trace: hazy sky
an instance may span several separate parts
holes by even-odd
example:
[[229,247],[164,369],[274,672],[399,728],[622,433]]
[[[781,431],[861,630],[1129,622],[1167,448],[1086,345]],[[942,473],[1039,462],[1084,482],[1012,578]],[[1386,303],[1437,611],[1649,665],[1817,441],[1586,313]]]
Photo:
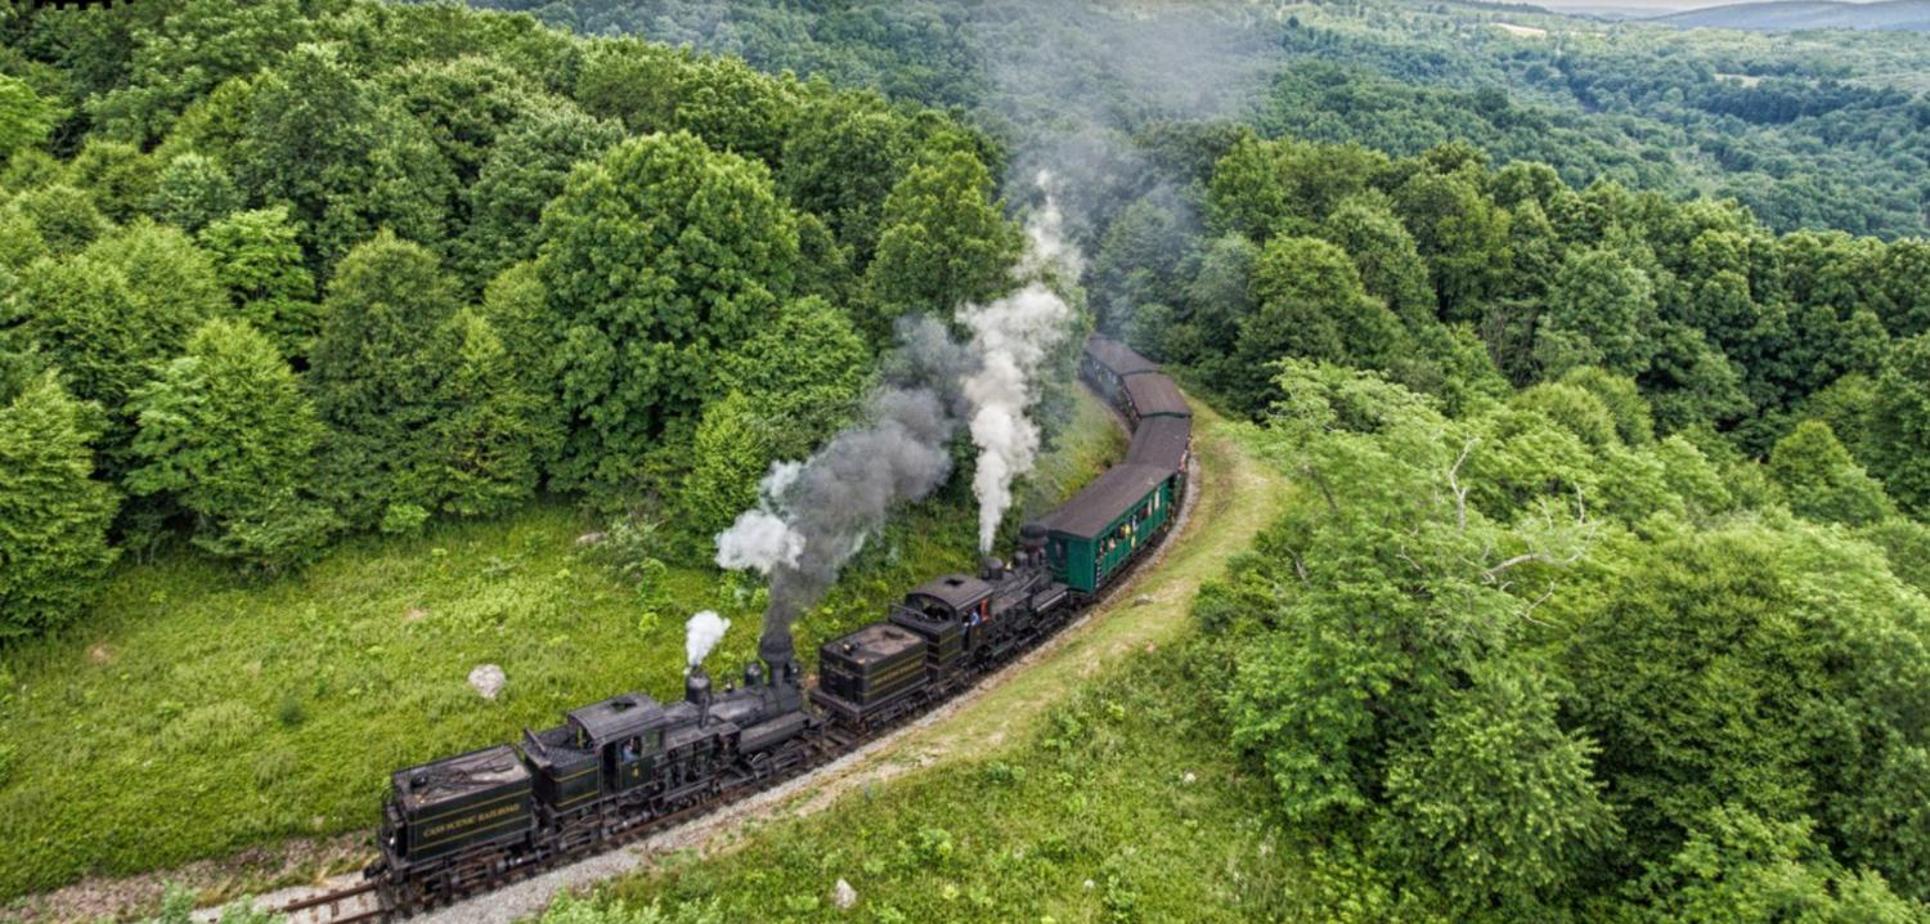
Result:
[[[1628,11],[1639,11],[1660,14],[1751,1],[1747,0],[1527,0],[1551,10],[1589,12],[1605,10]],[[1848,2],[1873,2],[1873,0],[1848,0]]]

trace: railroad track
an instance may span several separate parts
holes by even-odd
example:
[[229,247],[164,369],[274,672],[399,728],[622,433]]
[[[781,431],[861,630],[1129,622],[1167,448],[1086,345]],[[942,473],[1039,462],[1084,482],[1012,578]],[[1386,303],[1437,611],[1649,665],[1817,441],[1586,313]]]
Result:
[[275,910],[279,914],[286,916],[290,924],[352,924],[356,922],[377,922],[387,920],[391,912],[382,906],[378,891],[379,883],[370,881],[355,886],[317,895],[291,902]]

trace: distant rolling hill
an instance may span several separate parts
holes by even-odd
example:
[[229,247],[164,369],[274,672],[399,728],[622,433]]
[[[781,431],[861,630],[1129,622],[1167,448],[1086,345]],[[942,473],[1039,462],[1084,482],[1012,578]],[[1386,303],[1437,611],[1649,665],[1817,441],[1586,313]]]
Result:
[[1907,31],[1930,31],[1930,0],[1884,0],[1868,3],[1838,2],[1834,0],[1773,0],[1701,8],[1654,18],[1648,21],[1688,28],[1705,27],[1760,31],[1789,31],[1809,29],[1845,29]]

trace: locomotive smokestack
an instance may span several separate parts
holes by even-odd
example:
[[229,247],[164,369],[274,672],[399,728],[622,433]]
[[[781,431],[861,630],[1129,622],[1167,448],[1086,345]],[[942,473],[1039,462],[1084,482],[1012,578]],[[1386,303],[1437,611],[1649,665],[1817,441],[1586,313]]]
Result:
[[708,712],[711,702],[711,682],[706,672],[699,667],[693,667],[686,678],[686,700],[699,708],[699,726],[707,724]]
[[[778,709],[802,709],[802,673],[796,661],[794,642],[788,619],[783,619],[773,626],[767,613],[767,629],[760,639],[759,656],[768,665],[769,675],[765,682],[768,699]],[[747,685],[749,680],[749,671],[747,667]]]
[[1024,524],[1021,530],[1019,543],[1021,560],[1032,567],[1044,562],[1044,550],[1048,534],[1044,526],[1036,522]]
[[795,645],[788,625],[771,626],[760,639],[759,656],[770,668],[769,682],[774,685],[792,676],[795,671]]

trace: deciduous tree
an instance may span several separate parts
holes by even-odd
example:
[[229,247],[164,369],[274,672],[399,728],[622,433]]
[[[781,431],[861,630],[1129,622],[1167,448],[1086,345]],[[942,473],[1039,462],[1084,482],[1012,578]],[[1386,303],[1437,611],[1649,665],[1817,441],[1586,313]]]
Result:
[[1622,255],[1612,250],[1600,249],[1571,254],[1556,277],[1537,333],[1536,354],[1546,375],[1554,377],[1580,366],[1601,365],[1620,375],[1632,375],[1647,370],[1653,351],[1648,332],[1656,321],[1653,285],[1647,275]]
[[1251,283],[1255,310],[1240,321],[1236,357],[1244,371],[1234,398],[1248,413],[1261,413],[1277,392],[1271,385],[1271,363],[1289,357],[1374,368],[1383,364],[1401,336],[1400,323],[1382,302],[1365,294],[1356,267],[1344,251],[1321,239],[1302,237],[1279,237],[1267,242],[1255,266]]
[[1898,503],[1919,518],[1930,517],[1930,430],[1930,334],[1925,334],[1898,343],[1887,368],[1879,379],[1869,425],[1869,439],[1872,468]]
[[54,107],[47,101],[42,99],[24,82],[12,76],[0,74],[0,161],[4,161],[19,148],[37,146],[46,140],[54,124]]
[[276,207],[237,213],[212,222],[198,235],[201,243],[213,257],[216,277],[226,292],[232,308],[277,344],[286,357],[306,356],[319,327],[314,278],[304,263],[298,231],[284,207]]
[[354,527],[375,527],[394,510],[407,506],[426,511],[437,508],[440,477],[434,440],[428,436],[437,419],[436,392],[446,358],[436,355],[436,333],[458,308],[454,285],[429,249],[386,232],[348,253],[330,284],[323,308],[324,324],[311,352],[309,380],[319,415],[329,429],[323,479],[331,502]]
[[486,150],[476,182],[468,188],[469,223],[457,247],[457,261],[469,281],[488,280],[507,267],[534,257],[541,242],[540,221],[543,208],[563,190],[571,169],[578,162],[595,160],[623,137],[621,124],[588,116],[567,103],[542,108],[506,128],[493,146]]
[[119,504],[112,487],[94,478],[95,463],[89,440],[99,429],[99,410],[70,397],[51,373],[31,377],[0,406],[0,636],[14,637],[48,630],[66,623],[94,597],[107,567],[117,554],[107,543],[107,531]]
[[1018,229],[1005,219],[998,203],[991,198],[992,180],[983,163],[967,151],[943,148],[920,158],[893,189],[884,206],[883,229],[875,259],[867,269],[866,288],[876,314],[870,325],[874,338],[880,338],[892,319],[906,314],[926,312],[947,315],[959,304],[989,300],[1009,285],[1007,273],[1022,249]]
[[640,460],[670,419],[693,418],[715,388],[713,373],[718,359],[768,321],[794,283],[798,245],[795,220],[774,195],[766,168],[731,154],[713,152],[692,134],[681,133],[630,139],[595,162],[577,167],[562,195],[545,212],[539,274],[548,294],[559,351],[564,407],[575,417],[568,449],[556,472],[565,487],[609,489],[630,485]]
[[265,200],[287,200],[302,223],[320,267],[331,265],[378,228],[387,228],[410,240],[439,243],[446,233],[457,185],[451,168],[428,132],[377,84],[359,79],[331,46],[308,45],[297,48],[254,82],[233,163],[241,184]]
[[1770,477],[1781,487],[1792,512],[1813,520],[1860,526],[1893,515],[1895,511],[1881,484],[1870,478],[1835,436],[1827,423],[1810,419],[1802,423],[1775,445],[1769,460]]
[[156,381],[143,388],[132,401],[139,428],[132,448],[144,464],[127,474],[127,486],[137,494],[166,494],[193,516],[192,541],[209,552],[273,571],[303,561],[316,553],[339,521],[315,496],[317,472],[316,453],[326,433],[276,345],[243,321],[217,320],[206,323],[188,341],[186,354],[167,364]]
[[200,231],[210,223],[239,209],[244,200],[227,169],[212,158],[191,152],[174,156],[160,172],[156,190],[147,207],[156,217],[191,233]]
[[444,341],[437,353],[442,364],[435,398],[437,417],[427,438],[433,441],[440,473],[438,491],[443,509],[462,516],[499,514],[528,499],[537,486],[544,421],[541,402],[526,390],[513,357],[483,314],[466,308],[455,313],[438,336]]

